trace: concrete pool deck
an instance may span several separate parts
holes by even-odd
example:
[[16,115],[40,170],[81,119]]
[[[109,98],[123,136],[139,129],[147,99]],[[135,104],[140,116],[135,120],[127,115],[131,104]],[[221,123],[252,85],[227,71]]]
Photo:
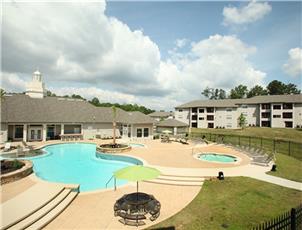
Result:
[[[302,191],[302,183],[292,181],[264,174],[271,169],[268,167],[251,165],[249,157],[232,149],[223,146],[213,145],[204,146],[184,145],[177,143],[162,143],[158,140],[146,140],[144,141],[131,141],[131,143],[141,143],[145,144],[145,148],[133,148],[131,151],[120,155],[126,155],[136,157],[144,160],[147,164],[160,170],[162,174],[168,175],[181,176],[216,177],[219,171],[223,171],[225,176],[246,176]],[[117,191],[109,190],[82,193],[69,205],[65,211],[44,228],[47,229],[134,229],[135,227],[125,226],[119,222],[119,218],[113,216],[113,206],[116,200],[126,193],[136,192],[136,187],[132,183],[117,189]],[[168,218],[178,212],[191,202],[201,189],[201,186],[180,186],[148,183],[143,182],[138,185],[140,191],[152,194],[160,201],[162,205],[161,214],[155,222],[146,221],[147,225],[141,226],[144,228]],[[2,195],[1,202],[8,201],[40,181],[34,179],[35,174],[18,181],[2,186],[1,191]],[[201,152],[216,152],[228,154],[241,158],[240,164],[231,164],[213,163],[201,161],[193,157],[194,154]],[[69,143],[58,141],[50,141],[46,142],[41,142],[29,143],[38,148],[45,145],[59,143]],[[111,141],[95,140],[97,141],[82,141],[99,144]]]

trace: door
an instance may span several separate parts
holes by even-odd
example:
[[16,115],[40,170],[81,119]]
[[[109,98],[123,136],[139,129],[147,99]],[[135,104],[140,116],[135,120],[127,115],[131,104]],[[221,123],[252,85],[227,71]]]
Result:
[[142,128],[138,128],[137,131],[137,138],[141,138],[142,136]]
[[29,128],[30,136],[30,140],[33,141],[41,140],[42,138],[42,127],[31,127]]

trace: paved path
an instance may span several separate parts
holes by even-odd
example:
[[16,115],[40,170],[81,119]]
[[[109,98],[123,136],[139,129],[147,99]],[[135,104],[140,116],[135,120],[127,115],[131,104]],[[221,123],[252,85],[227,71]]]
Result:
[[154,167],[161,171],[162,174],[169,175],[191,176],[210,177],[217,177],[219,171],[222,171],[226,177],[229,176],[244,176],[249,177],[263,181],[275,184],[281,186],[298,190],[302,191],[302,183],[297,182],[278,177],[272,176],[265,173],[271,170],[271,166],[267,166],[249,165],[241,166],[230,168],[219,168],[215,169],[211,168],[198,168],[200,169],[192,168],[194,169],[186,168],[182,168],[162,167],[154,165],[151,165],[151,167]]

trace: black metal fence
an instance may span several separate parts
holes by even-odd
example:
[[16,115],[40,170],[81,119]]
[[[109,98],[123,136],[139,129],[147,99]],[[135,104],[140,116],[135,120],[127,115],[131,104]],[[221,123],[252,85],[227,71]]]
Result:
[[293,207],[290,211],[286,212],[275,218],[266,222],[262,223],[252,229],[255,230],[301,230],[302,228],[302,205],[301,203],[298,207],[294,208]]
[[269,153],[275,152],[291,156],[296,158],[302,161],[302,143],[283,140],[281,139],[270,139],[261,137],[245,136],[226,134],[219,134],[207,133],[193,132],[189,134],[191,138],[205,138],[210,141],[221,143],[228,144],[243,146],[247,146],[262,149]]

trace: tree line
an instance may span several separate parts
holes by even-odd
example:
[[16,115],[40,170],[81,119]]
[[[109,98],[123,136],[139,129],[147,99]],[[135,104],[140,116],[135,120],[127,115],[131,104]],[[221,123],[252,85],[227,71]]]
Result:
[[241,84],[231,89],[228,95],[226,91],[222,89],[218,88],[213,88],[207,87],[200,93],[203,95],[208,98],[212,100],[224,99],[228,98],[231,99],[235,99],[250,98],[255,96],[266,95],[273,95],[296,94],[300,94],[301,90],[298,89],[297,85],[291,83],[287,84],[277,80],[273,80],[265,88],[259,85],[257,85],[249,89],[246,85]]
[[[135,104],[127,104],[111,103],[107,102],[103,103],[101,103],[97,97],[92,98],[94,99],[88,100],[89,103],[90,103],[95,106],[100,107],[111,107],[120,108],[126,111],[139,111],[145,114],[148,114],[153,112],[156,111],[151,109],[144,107],[146,106],[142,106]],[[68,98],[81,99],[86,101],[88,101],[80,95],[76,94],[71,94],[73,95],[65,95],[62,97]],[[58,96],[50,91],[47,91],[47,96]]]

